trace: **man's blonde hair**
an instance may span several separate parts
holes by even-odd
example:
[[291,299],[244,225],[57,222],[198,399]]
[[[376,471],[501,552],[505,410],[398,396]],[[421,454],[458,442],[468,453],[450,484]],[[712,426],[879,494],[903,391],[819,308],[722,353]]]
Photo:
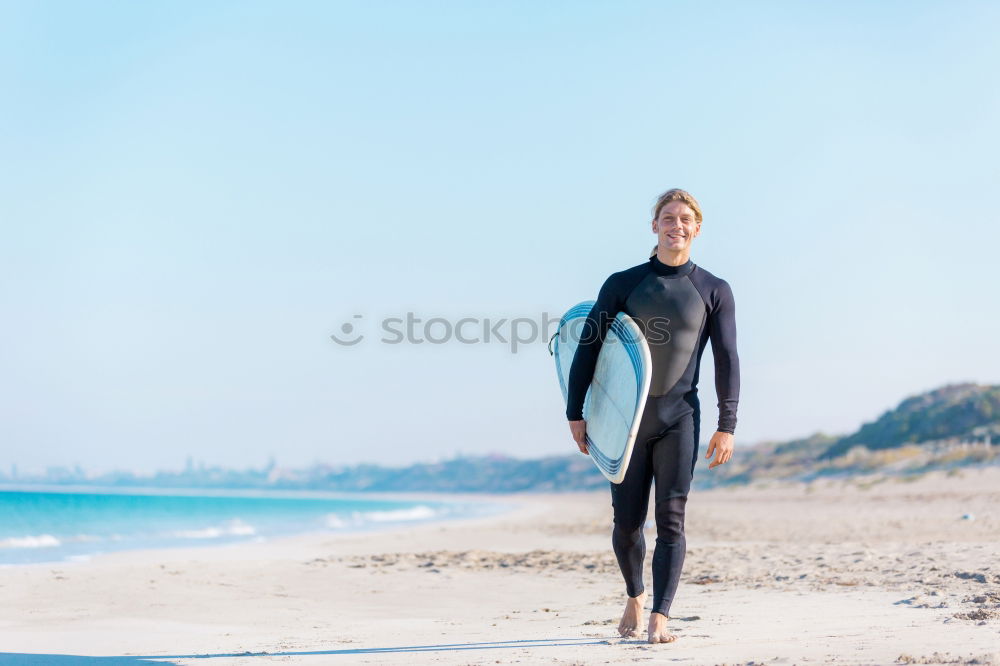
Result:
[[673,188],[665,192],[659,196],[653,209],[653,220],[657,219],[662,208],[667,204],[674,201],[680,201],[687,205],[694,211],[697,222],[701,223],[703,218],[700,205],[692,195],[683,189]]

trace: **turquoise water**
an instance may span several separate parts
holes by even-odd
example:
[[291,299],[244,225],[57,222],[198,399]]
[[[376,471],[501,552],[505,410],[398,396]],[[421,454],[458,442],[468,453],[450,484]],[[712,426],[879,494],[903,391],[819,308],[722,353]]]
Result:
[[119,550],[247,542],[308,532],[341,532],[376,529],[413,523],[493,513],[503,510],[500,505],[485,503],[369,498],[362,495],[220,491],[161,491],[101,489],[16,489],[0,489],[0,565],[87,559],[96,554]]

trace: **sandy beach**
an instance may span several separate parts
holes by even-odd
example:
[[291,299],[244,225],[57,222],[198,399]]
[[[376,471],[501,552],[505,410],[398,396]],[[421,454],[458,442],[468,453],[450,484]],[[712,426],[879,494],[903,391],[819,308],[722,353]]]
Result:
[[[17,566],[0,569],[0,664],[260,664],[273,662],[315,664],[586,664],[673,661],[695,664],[881,664],[904,663],[1000,664],[1000,468],[929,473],[919,478],[781,483],[693,492],[688,503],[686,565],[669,624],[680,638],[673,644],[650,645],[641,639],[619,639],[616,630],[625,590],[610,547],[611,506],[609,492],[501,496],[516,509],[499,516],[413,526],[389,532],[340,535],[311,535],[246,545],[114,553],[77,563]],[[650,521],[647,531],[646,583],[655,532]]]

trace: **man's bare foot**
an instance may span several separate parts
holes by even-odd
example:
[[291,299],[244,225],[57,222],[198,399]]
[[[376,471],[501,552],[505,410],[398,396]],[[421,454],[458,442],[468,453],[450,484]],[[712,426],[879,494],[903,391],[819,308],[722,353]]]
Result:
[[644,605],[647,596],[645,592],[635,597],[628,597],[623,615],[618,627],[618,631],[622,637],[634,637],[638,636],[638,628]]
[[648,643],[668,643],[676,640],[677,636],[667,631],[667,616],[657,612],[652,612],[650,616],[648,627]]

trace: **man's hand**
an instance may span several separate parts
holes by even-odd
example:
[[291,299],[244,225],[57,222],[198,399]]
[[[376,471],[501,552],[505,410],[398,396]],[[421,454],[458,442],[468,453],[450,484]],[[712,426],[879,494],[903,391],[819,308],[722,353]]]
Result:
[[709,469],[727,462],[731,459],[734,447],[734,436],[730,433],[720,431],[716,431],[711,438],[708,450],[705,457],[710,458],[714,452],[717,456],[709,465]]
[[586,421],[582,419],[581,420],[569,421],[568,423],[574,440],[582,453],[589,455],[588,446],[586,440]]

